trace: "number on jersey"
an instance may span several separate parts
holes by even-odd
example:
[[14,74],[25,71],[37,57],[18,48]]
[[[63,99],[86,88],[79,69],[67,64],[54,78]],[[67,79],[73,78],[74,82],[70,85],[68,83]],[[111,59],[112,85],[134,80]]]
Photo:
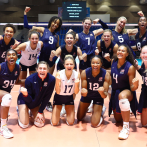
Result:
[[73,85],[65,85],[65,89],[64,93],[70,93],[72,89]]
[[34,54],[30,54],[29,59],[27,60],[31,60],[33,57],[34,59],[37,58],[37,53],[36,55]]
[[118,82],[117,77],[118,77],[117,73],[116,76],[114,72],[113,74],[113,80],[114,78],[117,84]]
[[14,85],[16,81],[17,80],[10,80],[12,81],[6,80],[4,82],[4,86],[1,87],[6,88],[8,88],[8,86],[11,86],[12,89]]
[[93,86],[91,82],[89,82],[89,89],[95,91],[97,91],[99,87],[99,84],[97,83],[93,83]]
[[119,42],[122,43],[124,42],[124,40],[122,36],[118,36]]
[[90,37],[85,38],[88,39],[88,45],[90,45]]
[[137,46],[138,51],[141,51],[141,43],[139,42],[138,41]]
[[53,44],[54,40],[55,39],[51,36],[49,36],[49,44]]
[[1,56],[1,58],[5,58],[6,56],[6,51],[4,51]]
[[143,80],[145,85],[147,86],[147,77],[142,76]]

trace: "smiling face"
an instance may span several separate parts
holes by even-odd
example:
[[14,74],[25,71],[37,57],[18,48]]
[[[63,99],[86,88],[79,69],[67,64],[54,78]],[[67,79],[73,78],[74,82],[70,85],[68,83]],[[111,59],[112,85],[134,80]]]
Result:
[[100,69],[102,65],[101,59],[97,57],[94,57],[91,61],[91,63],[92,71],[96,71],[100,70]]
[[43,81],[46,77],[48,72],[48,68],[46,64],[39,64],[37,69],[38,75],[42,80]]
[[141,59],[144,61],[142,62],[147,62],[147,46],[145,46],[142,48],[141,55],[140,53]]
[[14,33],[14,32],[13,28],[9,27],[6,27],[4,33],[4,34],[7,39],[11,39],[13,37]]
[[111,32],[104,32],[103,35],[103,37],[105,44],[109,44],[111,42],[112,38]]
[[53,21],[52,20],[50,28],[53,32],[59,27],[60,21],[61,20],[57,19]]
[[117,22],[117,28],[118,30],[122,30],[125,26],[126,22],[126,19],[122,17],[123,18],[120,18]]
[[69,46],[73,46],[74,42],[74,38],[72,34],[67,34],[65,40],[66,45]]
[[83,22],[82,21],[83,27],[84,32],[88,32],[91,26],[91,22],[92,24],[91,20],[87,19]]
[[12,65],[16,65],[15,64],[17,60],[17,55],[15,51],[11,50],[7,52],[6,57],[6,62],[7,60],[8,64]]
[[39,40],[39,36],[35,33],[32,33],[29,39],[31,43],[32,46],[36,46]]
[[65,60],[64,65],[66,71],[68,72],[72,72],[73,69],[75,65],[73,60],[69,58]]
[[126,59],[126,57],[130,54],[127,52],[127,48],[124,46],[120,46],[117,51],[117,58],[120,59]]
[[147,22],[146,18],[145,17],[141,17],[139,20],[138,25],[139,25],[139,29],[142,30],[146,30]]

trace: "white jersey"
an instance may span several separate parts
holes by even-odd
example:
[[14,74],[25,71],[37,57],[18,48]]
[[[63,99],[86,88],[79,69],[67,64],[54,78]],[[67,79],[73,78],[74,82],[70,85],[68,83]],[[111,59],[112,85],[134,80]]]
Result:
[[22,55],[20,59],[20,63],[23,65],[27,66],[31,66],[37,63],[37,57],[40,52],[41,48],[41,44],[42,43],[38,42],[36,49],[33,50],[32,48],[31,50],[30,41],[26,42],[24,43],[26,43],[26,47],[24,51],[21,51],[21,55]]
[[75,85],[75,81],[78,77],[78,72],[77,72],[74,70],[73,69],[72,74],[69,80],[67,78],[65,74],[65,69],[64,69],[60,71],[59,70],[59,74],[61,79],[61,90],[59,95],[72,95],[74,93]]

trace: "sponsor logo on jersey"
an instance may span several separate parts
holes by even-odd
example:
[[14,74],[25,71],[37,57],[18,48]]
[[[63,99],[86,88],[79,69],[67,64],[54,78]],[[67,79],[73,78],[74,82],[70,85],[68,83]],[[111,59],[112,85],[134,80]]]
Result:
[[18,74],[17,70],[15,73],[15,76],[19,75]]
[[101,77],[100,76],[99,81],[102,81],[103,79],[103,77]]
[[5,76],[7,73],[4,73]]
[[36,84],[38,82],[33,82]]
[[93,36],[93,34],[90,34],[90,36]]
[[124,74],[125,70],[123,68],[120,72],[120,74]]
[[144,36],[143,41],[146,41],[146,37],[145,38]]
[[48,82],[44,82],[44,86],[45,88],[48,84]]

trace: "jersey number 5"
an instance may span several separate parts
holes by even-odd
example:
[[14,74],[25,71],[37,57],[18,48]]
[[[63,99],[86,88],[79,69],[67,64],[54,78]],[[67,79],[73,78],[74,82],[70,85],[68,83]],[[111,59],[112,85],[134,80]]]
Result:
[[118,36],[119,42],[122,43],[124,42],[124,40],[122,36]]

